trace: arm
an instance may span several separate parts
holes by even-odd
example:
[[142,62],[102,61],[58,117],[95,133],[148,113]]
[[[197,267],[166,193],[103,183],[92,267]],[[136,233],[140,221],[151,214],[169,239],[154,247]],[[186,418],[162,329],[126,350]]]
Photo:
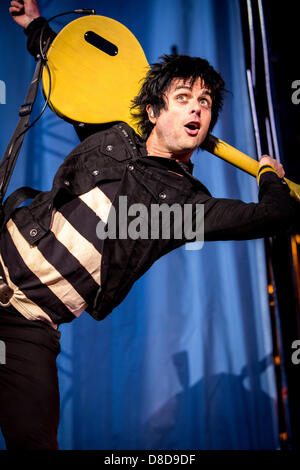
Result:
[[[211,198],[205,202],[204,209],[205,213],[204,224],[204,239],[207,241],[226,240],[241,240],[267,237],[288,229],[295,223],[300,213],[299,204],[290,196],[290,192],[288,186],[282,179],[284,172],[282,165],[269,157],[264,156],[260,161],[260,166],[263,170],[259,179],[259,203],[245,203],[239,200],[216,198]],[[271,165],[275,171],[264,166]]]
[[44,18],[40,16],[39,9],[36,0],[24,0],[24,2],[19,1],[11,1],[11,6],[9,9],[10,14],[16,23],[20,26],[24,28],[24,32],[27,36],[27,47],[31,55],[32,55],[36,58],[40,51],[40,36],[42,28],[44,28],[43,33],[43,42],[50,38],[50,44],[56,36],[56,34],[49,26]]

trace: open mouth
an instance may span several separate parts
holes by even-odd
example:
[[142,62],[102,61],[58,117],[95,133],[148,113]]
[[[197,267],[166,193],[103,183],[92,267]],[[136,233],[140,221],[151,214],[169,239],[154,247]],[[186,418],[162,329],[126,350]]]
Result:
[[184,126],[188,134],[193,136],[197,135],[200,128],[200,122],[198,121],[193,121],[188,123]]

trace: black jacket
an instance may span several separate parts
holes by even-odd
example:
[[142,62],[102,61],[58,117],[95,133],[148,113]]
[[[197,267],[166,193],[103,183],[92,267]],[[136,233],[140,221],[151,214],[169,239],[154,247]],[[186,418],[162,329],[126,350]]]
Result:
[[[289,189],[274,173],[268,172],[261,175],[259,195],[259,203],[247,203],[237,200],[213,198],[205,187],[191,175],[188,166],[169,159],[157,157],[147,157],[144,144],[128,125],[120,123],[111,128],[94,134],[86,139],[70,153],[56,173],[51,191],[41,192],[29,206],[20,208],[13,213],[12,217],[25,239],[32,244],[37,243],[47,232],[50,226],[52,209],[57,206],[66,191],[75,197],[88,191],[103,181],[121,178],[121,184],[113,202],[116,209],[118,222],[118,199],[120,195],[127,196],[128,208],[131,204],[140,203],[149,208],[152,204],[190,204],[195,208],[196,204],[204,204],[204,240],[240,240],[269,236],[290,225],[296,213],[296,204],[289,195]],[[97,321],[103,318],[123,300],[134,283],[158,258],[189,241],[183,235],[182,239],[113,239],[107,238],[104,242],[101,269],[101,286],[93,304],[87,310]]]
[[[272,172],[266,172],[260,177],[259,203],[246,203],[236,200],[213,198],[203,184],[191,175],[192,165],[183,164],[170,159],[147,156],[145,144],[140,138],[127,124],[119,123],[107,129],[95,133],[88,137],[69,154],[56,173],[51,191],[39,193],[28,207],[19,208],[13,213],[12,218],[27,241],[32,244],[37,243],[49,230],[52,210],[66,191],[74,197],[90,190],[102,181],[121,178],[121,184],[113,202],[118,212],[117,200],[120,195],[126,195],[128,206],[135,203],[141,203],[148,207],[152,204],[192,204],[194,208],[198,204],[204,204],[204,240],[241,240],[270,236],[291,225],[298,209],[296,202],[290,197],[287,185]],[[86,309],[95,319],[100,320],[110,313],[125,297],[134,283],[158,258],[189,241],[184,236],[180,239],[113,239],[107,238],[104,242],[101,266],[101,284],[93,304]],[[29,34],[29,43],[37,40],[36,31],[31,23],[32,38]],[[37,19],[35,23],[42,24],[43,19]]]

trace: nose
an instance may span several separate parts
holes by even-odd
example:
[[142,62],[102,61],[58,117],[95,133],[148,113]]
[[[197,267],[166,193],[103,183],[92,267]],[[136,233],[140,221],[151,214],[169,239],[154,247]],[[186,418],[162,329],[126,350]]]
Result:
[[198,116],[200,116],[201,112],[201,107],[199,101],[196,99],[191,102],[191,114],[195,114],[194,113]]

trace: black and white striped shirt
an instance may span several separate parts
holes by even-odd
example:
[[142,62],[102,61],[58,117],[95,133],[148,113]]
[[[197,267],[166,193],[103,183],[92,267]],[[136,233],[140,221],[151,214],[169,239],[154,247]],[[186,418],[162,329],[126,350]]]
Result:
[[53,209],[50,231],[35,245],[30,245],[23,236],[12,219],[8,221],[1,236],[1,250],[2,256],[0,257],[2,276],[14,291],[11,301],[12,306],[18,310],[23,316],[31,320],[45,320],[57,329],[57,324],[52,320],[56,317],[68,322],[81,314],[92,301],[101,283],[101,260],[103,249],[103,241],[97,237],[96,227],[100,220],[106,223],[113,199],[118,188],[119,180],[101,183],[101,188],[97,186],[84,194],[61,201],[60,206]]

